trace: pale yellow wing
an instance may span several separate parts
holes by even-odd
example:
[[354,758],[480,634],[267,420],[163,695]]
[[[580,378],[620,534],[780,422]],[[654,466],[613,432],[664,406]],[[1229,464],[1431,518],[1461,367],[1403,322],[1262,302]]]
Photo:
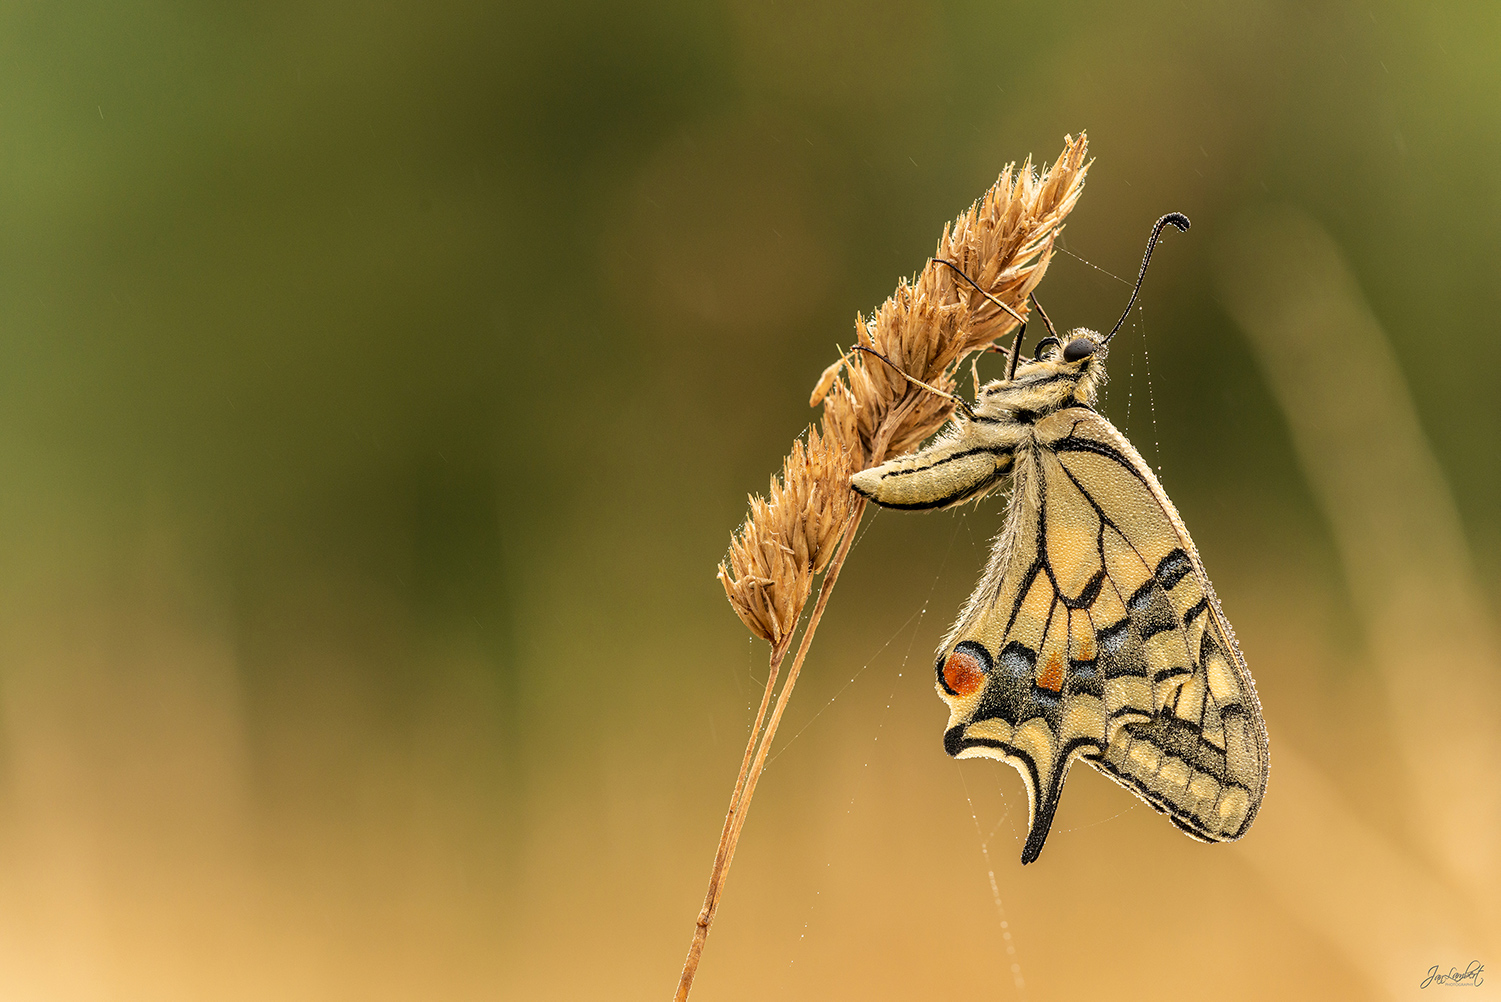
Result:
[[1072,407],[1038,421],[1034,449],[1018,450],[1011,510],[987,573],[944,645],[938,665],[939,686],[952,711],[945,742],[950,754],[994,756],[1017,767],[1028,789],[1031,818],[1023,863],[1041,852],[1071,759],[1082,757],[1171,818],[1184,832],[1208,842],[1240,838],[1255,816],[1265,788],[1268,760],[1266,733],[1253,684],[1193,544],[1174,507],[1139,454],[1107,420],[1085,407]]

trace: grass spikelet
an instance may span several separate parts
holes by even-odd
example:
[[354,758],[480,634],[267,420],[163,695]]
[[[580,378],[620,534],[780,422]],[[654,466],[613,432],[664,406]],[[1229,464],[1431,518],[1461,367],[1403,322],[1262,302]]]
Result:
[[749,517],[733,539],[726,563],[719,564],[718,578],[724,586],[732,608],[753,634],[771,643],[774,649],[784,647],[811,591],[814,576],[826,569],[856,500],[848,485],[851,470],[848,455],[837,440],[809,427],[806,447],[800,439],[785,460],[780,477],[772,477],[767,497],[751,496]]
[[[717,573],[733,609],[753,634],[772,644],[770,672],[731,798],[706,895],[675,997],[680,1002],[688,996],[753,794],[763,770],[772,741],[866,504],[847,487],[851,474],[919,446],[951,416],[953,401],[910,382],[906,375],[952,394],[959,363],[975,352],[986,350],[1017,326],[1018,320],[954,274],[952,269],[930,260],[913,281],[904,280],[871,317],[856,317],[856,342],[883,355],[891,364],[851,350],[822,372],[809,405],[823,404],[821,428],[809,428],[806,445],[798,440],[764,499],[752,496],[749,516],[732,539],[730,552]],[[982,198],[943,229],[934,257],[951,262],[1017,315],[1027,316],[1027,298],[1047,270],[1056,236],[1081,193],[1087,171],[1085,135],[1066,137],[1063,153],[1051,168],[1038,175],[1030,162],[1008,166]],[[797,625],[819,573],[825,575],[769,721],[766,714]]]
[[[1038,285],[1050,262],[1054,240],[1082,191],[1086,171],[1086,136],[1066,137],[1064,152],[1050,170],[1039,176],[1028,161],[1019,169],[1009,165],[985,195],[945,228],[933,256],[953,263],[994,297],[1026,317],[1028,295]],[[953,392],[958,364],[970,354],[990,348],[999,339],[1014,330],[1018,322],[945,267],[930,261],[911,284],[904,280],[873,316],[856,318],[857,342],[882,354],[904,372],[943,391]],[[880,361],[858,352],[843,359],[843,394],[838,379],[822,380],[812,402],[825,403],[824,427],[853,452],[857,443],[848,438],[852,426],[857,436],[862,469],[916,447],[941,426],[953,410],[950,401],[917,387]]]

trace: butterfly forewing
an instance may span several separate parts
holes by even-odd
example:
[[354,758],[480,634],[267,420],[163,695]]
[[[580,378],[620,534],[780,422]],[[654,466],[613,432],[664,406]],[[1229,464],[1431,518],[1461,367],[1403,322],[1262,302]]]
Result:
[[1082,757],[1167,815],[1188,834],[1210,842],[1238,838],[1250,826],[1264,791],[1268,760],[1265,730],[1253,685],[1186,529],[1148,466],[1110,422],[1085,407],[1068,407],[1036,422],[1034,447],[1017,451],[1011,509],[997,549],[1004,558],[988,572],[944,646],[939,670],[958,653],[984,666],[985,683],[965,699],[948,698],[953,712],[945,743],[953,754],[997,757],[1017,767],[1028,789],[1032,823],[1022,861],[1035,859],[1045,841],[1069,763]]

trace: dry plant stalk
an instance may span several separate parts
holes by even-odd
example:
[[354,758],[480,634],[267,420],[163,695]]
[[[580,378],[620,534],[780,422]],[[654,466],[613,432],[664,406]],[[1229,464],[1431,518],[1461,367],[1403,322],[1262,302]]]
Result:
[[[912,284],[904,279],[872,318],[856,317],[857,342],[889,359],[901,372],[865,353],[851,351],[824,371],[809,404],[823,403],[822,429],[809,427],[806,444],[797,441],[765,498],[751,497],[749,515],[732,540],[727,564],[720,563],[718,575],[734,610],[752,633],[772,644],[768,678],[733,791],[704,902],[675,998],[686,1001],[748,810],[780,720],[866,504],[849,489],[850,475],[917,447],[951,416],[953,402],[910,382],[902,373],[951,394],[960,362],[1013,330],[1018,321],[946,268],[929,262]],[[1039,177],[1028,160],[1019,170],[1010,164],[984,196],[944,229],[934,256],[953,263],[997,299],[1025,317],[1028,297],[1047,269],[1056,237],[1081,192],[1087,171],[1087,137],[1065,137],[1064,153]],[[769,721],[765,716],[799,621],[820,571],[825,577]]]

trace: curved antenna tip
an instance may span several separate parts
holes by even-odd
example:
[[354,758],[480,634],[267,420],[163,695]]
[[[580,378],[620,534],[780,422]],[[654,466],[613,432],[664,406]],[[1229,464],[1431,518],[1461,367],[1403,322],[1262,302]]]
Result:
[[1181,232],[1187,232],[1191,225],[1190,221],[1187,216],[1179,212],[1171,212],[1163,216],[1158,222],[1157,227],[1159,228],[1165,224],[1171,224]]
[[1158,219],[1152,228],[1136,283],[1126,307],[1120,318],[1101,343],[1106,345],[1121,328],[1127,318],[1140,290],[1146,271],[1159,236],[1165,226],[1171,225],[1181,232],[1187,232],[1190,226],[1190,221],[1183,213],[1171,212]]

